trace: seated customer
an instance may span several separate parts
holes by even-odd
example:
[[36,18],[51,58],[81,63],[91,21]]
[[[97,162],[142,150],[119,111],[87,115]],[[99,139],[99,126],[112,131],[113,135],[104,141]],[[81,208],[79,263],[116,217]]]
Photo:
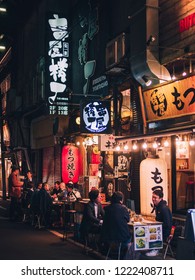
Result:
[[52,191],[51,190],[50,194],[53,199],[57,198],[58,194],[61,193],[60,182],[61,181],[55,181],[54,187]]
[[80,231],[82,239],[85,239],[85,237],[89,232],[92,233],[100,233],[102,223],[103,223],[104,214],[104,210],[101,205],[100,200],[99,190],[98,189],[94,189],[89,192],[89,198],[90,200],[85,207],[83,215],[83,217],[80,228]]
[[71,182],[69,182],[66,184],[67,188],[67,193],[68,191],[67,195],[68,199],[70,202],[74,202],[80,199],[81,197],[81,195],[79,191],[75,188],[74,187],[74,183],[70,181]]
[[126,250],[131,244],[131,236],[130,231],[128,225],[129,220],[130,222],[130,216],[127,208],[123,203],[123,201],[124,197],[122,192],[116,191],[118,192],[114,192],[111,198],[111,205],[108,206],[104,208],[105,212],[105,214],[101,232],[101,241],[103,242],[105,246],[109,246],[109,244],[113,242],[116,243],[122,243],[123,246]]
[[68,194],[65,183],[63,182],[61,182],[60,185],[61,192],[57,194],[59,195],[57,196],[58,198],[58,200],[63,200],[67,199],[67,194]]

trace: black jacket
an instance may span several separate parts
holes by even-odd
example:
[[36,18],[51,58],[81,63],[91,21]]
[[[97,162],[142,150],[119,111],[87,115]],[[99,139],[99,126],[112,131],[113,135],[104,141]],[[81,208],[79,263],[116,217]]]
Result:
[[170,210],[168,206],[167,207],[167,202],[165,200],[161,200],[157,206],[155,208],[156,217],[156,221],[162,222],[163,236],[163,240],[166,241],[166,240],[169,235],[171,231],[172,223],[172,215]]
[[104,216],[104,210],[101,204],[102,203],[98,203],[98,214],[96,218],[95,213],[94,202],[89,201],[91,202],[88,202],[84,209],[83,216],[80,228],[81,235],[84,236],[90,231],[98,231],[98,229],[100,225],[100,220],[103,220]]
[[130,231],[128,224],[130,220],[130,216],[128,210],[126,206],[119,203],[114,203],[104,208],[105,209],[105,213],[101,234],[101,239],[103,242],[107,242],[114,241],[125,243],[129,242],[131,238]]

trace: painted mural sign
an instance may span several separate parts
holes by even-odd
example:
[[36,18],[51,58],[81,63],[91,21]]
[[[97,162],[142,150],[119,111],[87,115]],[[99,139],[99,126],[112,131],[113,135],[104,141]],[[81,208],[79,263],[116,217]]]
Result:
[[182,116],[195,114],[195,75],[184,80],[182,80],[173,82],[167,85],[161,86],[144,92],[143,95],[145,103],[146,115],[148,122],[157,120],[161,120],[171,118],[181,117]]
[[68,115],[68,94],[66,93],[67,81],[68,62],[69,56],[69,44],[67,40],[68,36],[68,23],[66,17],[61,17],[57,14],[52,14],[48,20],[48,38],[47,36],[48,41],[47,60],[47,88],[46,92],[48,92],[48,100],[47,98],[49,109],[49,114],[54,115],[54,114],[63,115]]
[[141,210],[141,214],[146,215],[151,215],[153,209],[151,204],[152,200],[152,192],[156,189],[160,189],[163,191],[164,195],[164,199],[167,200],[167,165],[165,160],[164,159],[156,158],[147,158],[142,161],[140,165],[140,192]]

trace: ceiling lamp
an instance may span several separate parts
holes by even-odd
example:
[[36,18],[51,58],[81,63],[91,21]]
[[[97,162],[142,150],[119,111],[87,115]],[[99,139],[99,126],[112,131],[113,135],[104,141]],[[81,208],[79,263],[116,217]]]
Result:
[[173,64],[173,69],[171,79],[174,80],[176,79],[175,73],[175,69]]
[[145,140],[142,146],[143,149],[147,149],[147,144]]
[[153,148],[156,149],[158,148],[158,144],[156,140],[153,142]]
[[117,150],[115,151],[120,151],[120,146],[121,145],[117,144],[115,149]]
[[167,139],[165,139],[164,143],[164,147],[168,147],[169,145],[169,143]]
[[184,61],[184,66],[182,75],[184,78],[187,74],[185,68],[185,63]]
[[127,144],[127,141],[124,146],[124,150],[128,150],[129,148]]

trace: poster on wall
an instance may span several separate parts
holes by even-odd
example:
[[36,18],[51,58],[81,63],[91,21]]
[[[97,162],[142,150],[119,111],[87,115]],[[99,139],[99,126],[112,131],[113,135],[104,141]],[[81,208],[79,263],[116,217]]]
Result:
[[146,158],[141,162],[140,167],[140,192],[141,210],[141,214],[144,215],[151,215],[153,209],[152,202],[152,192],[156,189],[160,189],[163,191],[164,195],[164,199],[167,200],[167,185],[168,187],[167,178],[167,165],[165,160],[160,158]]
[[178,159],[189,158],[189,142],[187,141],[177,141],[176,146],[176,158]]
[[117,158],[118,170],[120,172],[127,172],[129,164],[129,154],[119,154],[118,156],[117,154]]

